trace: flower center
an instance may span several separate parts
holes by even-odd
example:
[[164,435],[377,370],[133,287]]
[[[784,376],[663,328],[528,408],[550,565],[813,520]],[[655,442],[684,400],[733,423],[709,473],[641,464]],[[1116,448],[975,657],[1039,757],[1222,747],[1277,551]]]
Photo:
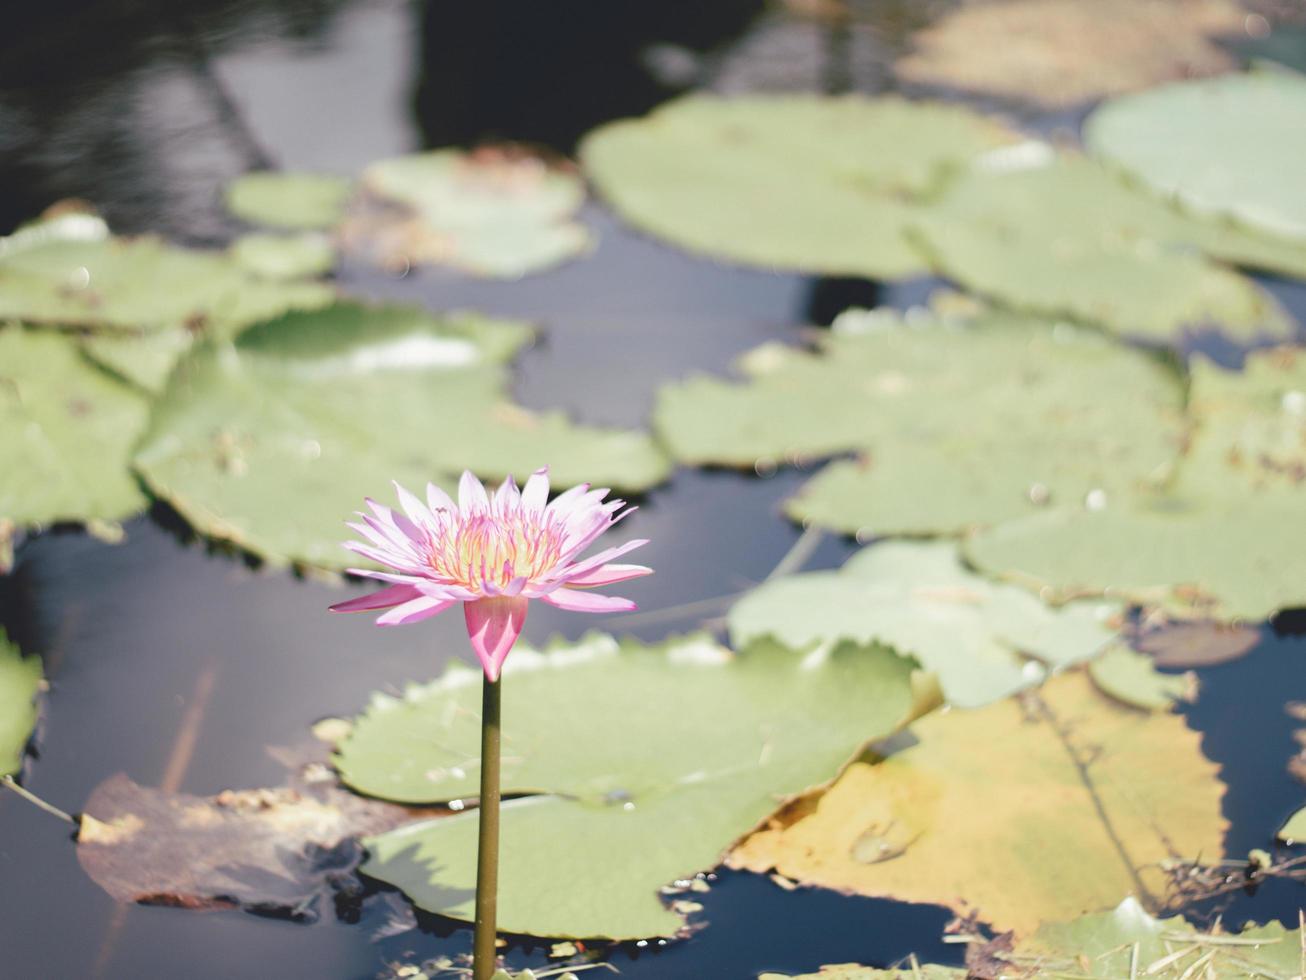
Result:
[[502,514],[481,511],[464,514],[433,529],[429,545],[428,563],[438,576],[477,591],[487,584],[502,588],[517,578],[533,579],[551,570],[560,561],[563,528],[553,520],[542,520],[545,515],[519,511]]

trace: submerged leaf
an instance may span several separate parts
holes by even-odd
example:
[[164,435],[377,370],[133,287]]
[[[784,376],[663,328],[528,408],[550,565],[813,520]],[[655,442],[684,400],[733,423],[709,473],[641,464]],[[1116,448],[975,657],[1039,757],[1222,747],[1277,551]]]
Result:
[[775,345],[759,348],[743,358],[744,385],[699,376],[661,390],[654,423],[675,456],[683,462],[753,465],[760,460],[802,459],[858,450],[863,457],[827,466],[786,508],[792,516],[826,528],[869,534],[954,534],[1058,504],[1073,506],[1114,498],[1164,478],[1180,444],[1182,391],[1175,373],[1151,356],[1116,345],[1096,333],[992,311],[959,322],[936,316],[903,321],[892,313],[848,311],[812,353]]
[[1306,187],[1292,167],[1281,167],[1281,161],[1306,159],[1306,78],[1291,72],[1261,72],[1179,83],[1111,101],[1093,114],[1084,126],[1084,139],[1091,152],[1118,165],[1168,197],[1174,197],[1194,211],[1232,218],[1240,223],[1300,242],[1306,241]]
[[1242,32],[1246,11],[1229,0],[1096,0],[1090,5],[1077,0],[1009,0],[961,6],[911,37],[912,51],[893,66],[901,81],[960,89],[1056,107],[1068,107],[1108,95],[1146,87],[1164,81],[1233,70],[1234,59],[1212,41],[1212,35]]
[[0,442],[0,540],[18,528],[67,521],[119,521],[142,509],[146,501],[128,469],[129,455],[146,422],[147,404],[141,395],[84,360],[72,337],[11,326],[0,328],[0,431],[6,435]]
[[1150,657],[1156,666],[1173,668],[1213,666],[1238,659],[1250,652],[1260,642],[1261,634],[1257,627],[1211,622],[1185,622],[1181,621],[1167,624],[1157,629],[1145,632],[1132,641],[1133,647]]
[[[775,870],[796,881],[860,894],[973,909],[984,923],[1027,934],[1040,923],[1114,905],[1124,893],[1144,894],[1165,884],[1157,864],[1173,856],[1211,860],[1220,855],[1225,828],[1217,766],[1200,755],[1200,736],[1173,713],[1139,713],[1096,695],[1083,673],[1055,677],[1037,692],[972,711],[955,710],[923,719],[911,729],[920,740],[875,763],[855,762],[817,802],[814,813],[754,834],[736,849],[731,863],[756,871]],[[857,845],[869,837],[898,843],[885,860]]]
[[[578,645],[538,653],[516,649],[505,673],[503,786],[506,793],[542,793],[505,804],[502,811],[502,864],[513,871],[499,883],[499,924],[504,931],[559,938],[672,936],[684,928],[682,916],[659,899],[659,888],[716,865],[727,848],[788,798],[832,778],[867,740],[886,735],[912,711],[911,663],[882,647],[839,646],[814,659],[769,642],[757,642],[735,657],[704,637],[687,637],[652,648],[595,634]],[[400,700],[379,694],[339,749],[337,765],[348,785],[374,796],[408,801],[457,800],[477,792],[480,673],[458,667],[430,685],[411,687]],[[424,909],[464,920],[472,917],[470,891],[475,881],[477,814],[471,812],[369,839],[366,872],[397,886]]]
[[35,700],[42,682],[42,669],[40,659],[35,656],[24,658],[16,645],[9,641],[4,631],[0,628],[0,776],[8,776],[18,773],[22,766],[25,750],[38,716]]
[[918,209],[954,169],[985,150],[1015,138],[995,122],[958,107],[885,98],[789,96],[741,98],[691,97],[663,106],[646,117],[607,124],[586,137],[580,151],[586,172],[618,214],[640,229],[697,252],[745,263],[821,274],[896,278],[924,272],[921,259],[902,233]]
[[527,473],[547,463],[558,483],[590,481],[637,490],[661,481],[669,467],[644,433],[576,426],[557,413],[531,413],[507,401],[504,362],[531,336],[527,326],[463,313],[436,317],[414,308],[341,303],[318,312],[288,315],[245,332],[235,342],[197,348],[182,361],[155,409],[134,463],[153,493],[168,502],[202,533],[232,542],[272,562],[340,569],[357,563],[340,544],[346,532],[341,521],[375,491],[378,474],[418,488],[430,481],[452,486],[465,467],[487,478]]
[[446,149],[385,160],[370,165],[361,177],[364,188],[375,198],[403,206],[398,213],[382,208],[357,214],[341,230],[347,245],[386,266],[439,265],[478,275],[513,278],[544,269],[583,253],[592,245],[590,232],[573,218],[584,199],[584,185],[576,173],[514,149],[487,148],[468,153]]
[[886,542],[864,549],[836,572],[809,572],[777,578],[752,591],[729,611],[731,642],[739,648],[754,638],[768,635],[795,648],[844,640],[882,643],[920,660],[924,668],[938,675],[948,702],[968,708],[985,704],[1043,680],[1047,667],[1058,668],[1095,656],[1117,636],[1109,621],[1119,608],[1107,603],[1077,603],[1053,611],[1024,589],[994,583],[962,568],[953,543]]
[[232,181],[225,190],[225,203],[232,213],[253,224],[300,230],[323,230],[337,224],[343,216],[345,203],[351,192],[351,181],[344,177],[310,173],[252,172]]
[[1295,324],[1270,296],[1251,280],[1204,257],[1203,252],[1232,262],[1306,275],[1306,248],[1271,242],[1259,236],[1185,216],[1083,158],[1054,156],[1050,146],[1031,144],[1023,150],[1030,159],[993,154],[953,183],[938,204],[921,215],[915,226],[933,260],[945,275],[971,289],[1030,312],[1096,323],[1117,334],[1167,343],[1179,343],[1186,333],[1217,329],[1239,341],[1293,336]]

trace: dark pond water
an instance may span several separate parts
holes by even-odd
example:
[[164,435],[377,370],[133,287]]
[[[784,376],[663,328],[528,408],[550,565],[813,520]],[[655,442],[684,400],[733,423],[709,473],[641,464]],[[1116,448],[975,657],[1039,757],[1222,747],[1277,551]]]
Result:
[[[223,181],[257,164],[351,172],[372,159],[424,146],[511,135],[569,150],[576,136],[609,117],[640,112],[688,85],[881,85],[874,51],[807,26],[780,31],[755,2],[649,4],[637,9],[605,0],[546,4],[346,2],[179,4],[146,1],[131,5],[51,3],[11,11],[0,44],[0,231],[70,194],[94,200],[119,231],[159,231],[185,243],[222,243],[235,230],[216,202]],[[111,547],[76,533],[49,533],[22,546],[14,575],[0,581],[0,621],[27,650],[43,653],[51,687],[28,787],[75,812],[104,777],[122,770],[146,786],[172,779],[180,790],[200,794],[278,783],[285,774],[267,748],[297,743],[317,718],[356,711],[372,691],[431,676],[466,648],[459,621],[441,616],[418,630],[376,630],[365,617],[329,617],[324,610],[342,591],[210,553],[166,512],[130,522],[126,543]],[[626,232],[596,205],[585,212],[602,243],[590,258],[510,284],[430,274],[391,280],[365,268],[343,268],[340,285],[357,294],[526,316],[542,324],[541,341],[521,358],[516,393],[528,406],[561,406],[586,422],[642,425],[657,385],[693,370],[723,371],[737,354],[767,339],[798,339],[797,323],[823,323],[849,303],[908,305],[927,296],[931,283],[892,285],[764,274],[699,261]],[[391,964],[468,951],[471,933],[436,919],[381,939],[406,908],[395,894],[368,884],[304,925],[236,912],[201,913],[115,904],[80,871],[66,826],[8,793],[0,794],[0,978],[374,978]],[[626,978],[753,978],[760,970],[809,971],[824,962],[890,963],[912,952],[935,962],[957,962],[960,948],[941,944],[944,909],[778,888],[768,878],[723,872],[703,900],[706,929],[685,942],[613,949],[610,959]],[[684,471],[647,497],[623,533],[653,539],[642,555],[659,573],[632,590],[646,612],[605,623],[536,606],[526,629],[532,641],[601,626],[655,640],[724,611],[678,606],[735,592],[766,577],[799,536],[778,505],[805,477],[789,470],[765,479],[730,473]],[[1264,630],[1264,641],[1247,659],[1203,672],[1203,698],[1187,713],[1229,786],[1230,854],[1263,845],[1306,793],[1284,770],[1296,747],[1284,702],[1306,698],[1306,638]],[[1296,917],[1302,886],[1283,882],[1220,903],[1228,922]],[[852,543],[823,538],[808,567],[836,567],[852,552]],[[508,952],[513,968],[545,962],[543,947],[517,943]],[[1306,289],[1282,286],[1282,297],[1306,320]],[[912,5],[883,5],[886,24],[910,23]]]

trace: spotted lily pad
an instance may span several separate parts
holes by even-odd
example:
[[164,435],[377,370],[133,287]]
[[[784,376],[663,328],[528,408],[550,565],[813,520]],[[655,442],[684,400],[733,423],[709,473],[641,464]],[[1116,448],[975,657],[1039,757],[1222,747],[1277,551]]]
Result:
[[232,213],[253,224],[297,230],[320,230],[332,227],[342,219],[345,204],[351,192],[351,181],[347,178],[332,175],[308,173],[255,172],[246,174],[229,184],[225,193],[225,202]]
[[[515,649],[505,671],[503,791],[532,794],[502,807],[502,867],[512,869],[499,883],[499,927],[508,932],[560,938],[672,936],[684,928],[684,918],[660,899],[659,888],[717,865],[724,851],[785,799],[832,778],[867,740],[890,733],[912,710],[911,662],[884,648],[839,644],[817,661],[771,642],[754,643],[735,657],[700,635],[654,647],[593,635],[575,647],[556,646],[544,654]],[[369,795],[410,802],[460,799],[476,793],[481,672],[459,667],[429,685],[411,687],[399,698],[379,694],[340,747],[337,764],[346,783]],[[401,888],[420,908],[457,918],[471,919],[478,815],[468,812],[370,838],[365,872]]]
[[1182,393],[1176,374],[1153,357],[1115,345],[1097,333],[996,312],[956,321],[936,316],[903,321],[884,311],[845,313],[812,352],[772,344],[753,351],[741,361],[745,384],[698,376],[661,391],[654,423],[675,456],[683,462],[742,465],[856,452],[859,458],[830,464],[786,506],[792,516],[835,530],[876,534],[951,534],[1029,513],[1050,504],[1096,502],[1163,479],[1179,446]]
[[64,522],[118,522],[142,509],[146,501],[129,471],[130,450],[145,425],[148,407],[144,397],[83,359],[74,340],[61,334],[10,326],[0,328],[0,462],[0,571],[8,567],[4,556],[15,529]]
[[504,363],[531,334],[527,326],[463,313],[437,317],[409,307],[369,307],[344,302],[317,312],[291,314],[251,329],[232,342],[205,345],[186,355],[157,404],[134,463],[152,492],[169,503],[204,534],[232,542],[270,561],[333,569],[355,564],[341,545],[344,518],[376,491],[378,477],[418,487],[431,480],[452,487],[464,467],[488,477],[527,473],[547,463],[560,484],[589,480],[620,488],[643,489],[666,476],[668,463],[644,433],[577,426],[558,413],[532,413],[508,401]]
[[27,743],[37,719],[36,696],[42,681],[41,663],[37,657],[23,657],[17,647],[8,640],[3,630],[0,630],[0,776],[11,776],[21,769]]
[[82,327],[92,332],[85,340],[86,354],[110,370],[149,392],[159,390],[176,360],[200,333],[228,337],[251,323],[291,310],[321,307],[331,301],[335,292],[326,284],[311,282],[272,282],[251,274],[226,254],[176,248],[154,238],[92,238],[57,235],[26,242],[23,247],[0,252],[0,316],[41,324]]
[[441,150],[375,162],[364,171],[361,184],[370,195],[392,206],[359,211],[341,230],[346,246],[387,266],[438,265],[477,275],[511,279],[544,269],[583,253],[592,245],[590,232],[574,216],[584,199],[584,186],[578,174],[522,151],[489,148],[470,153],[453,150]]
[[1228,217],[1246,225],[1298,241],[1306,241],[1306,187],[1292,167],[1281,167],[1281,161],[1306,159],[1306,78],[1291,72],[1261,72],[1180,83],[1117,99],[1100,108],[1085,124],[1084,139],[1091,152],[1118,165],[1162,193],[1198,212]]
[[738,647],[764,635],[797,648],[846,639],[882,643],[917,658],[924,668],[938,675],[947,701],[966,708],[985,704],[1043,680],[1046,667],[1057,668],[1087,659],[1101,652],[1117,635],[1110,622],[1119,609],[1108,603],[1073,603],[1055,611],[1021,588],[996,584],[963,568],[953,542],[885,542],[860,551],[837,572],[808,572],[777,578],[753,590],[729,611],[731,641]]
[[1099,0],[1087,5],[1077,0],[1008,0],[1002,3],[963,5],[912,36],[912,52],[894,64],[895,72],[902,81],[964,90],[1056,107],[1069,107],[1108,95],[1143,88],[1168,80],[1229,71],[1235,67],[1233,58],[1212,40],[1212,35],[1241,32],[1246,11],[1230,0]]
[[1180,342],[1186,333],[1217,329],[1237,341],[1293,336],[1297,326],[1268,294],[1248,278],[1205,257],[1200,250],[1233,261],[1306,276],[1306,250],[1186,217],[1083,158],[1057,157],[1043,144],[1028,144],[1023,156],[992,154],[952,184],[941,201],[915,224],[931,257],[942,272],[965,287],[1024,310],[1097,324],[1115,333],[1156,342]]
[[1287,350],[1251,354],[1243,372],[1230,372],[1200,360],[1194,363],[1190,404],[1196,425],[1189,453],[1181,464],[1172,494],[1122,499],[1097,511],[1055,510],[985,530],[967,544],[967,557],[983,570],[1069,595],[1103,593],[1165,606],[1178,614],[1228,620],[1261,620],[1281,609],[1306,604],[1306,555],[1290,529],[1301,527],[1306,506],[1306,361]]
[[79,326],[94,330],[112,330],[146,333],[183,326],[199,331],[211,323],[247,323],[330,297],[330,291],[318,284],[293,286],[261,280],[248,274],[223,254],[176,248],[153,237],[90,241],[58,240],[0,255],[0,319],[21,319],[29,322]]
[[1042,921],[1072,918],[1085,910],[1109,909],[1130,892],[1152,899],[1165,884],[1159,864],[1172,857],[1219,859],[1225,830],[1217,765],[1201,756],[1200,737],[1177,714],[1140,712],[1102,698],[1080,671],[1054,678],[1036,692],[971,711],[956,710],[923,718],[911,728],[919,740],[875,763],[855,762],[817,802],[814,811],[756,833],[736,849],[731,863],[757,871],[774,870],[800,883],[911,902],[939,903],[970,911],[995,928],[1029,935]]
[[661,107],[645,118],[619,121],[599,128],[582,142],[581,157],[587,173],[618,214],[637,227],[685,248],[736,262],[822,274],[894,278],[923,272],[922,259],[902,234],[921,202],[931,197],[952,171],[985,150],[1014,139],[993,121],[957,107],[884,98],[788,96],[740,98],[691,97]]

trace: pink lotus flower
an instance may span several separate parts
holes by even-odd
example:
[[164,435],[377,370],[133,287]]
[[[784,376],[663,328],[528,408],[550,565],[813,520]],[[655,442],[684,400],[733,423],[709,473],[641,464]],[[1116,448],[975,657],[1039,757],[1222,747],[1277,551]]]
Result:
[[367,540],[346,542],[345,547],[393,571],[350,568],[351,573],[393,584],[375,593],[331,606],[332,611],[347,612],[386,609],[376,623],[387,626],[418,622],[462,602],[470,641],[490,681],[497,681],[501,667],[523,626],[529,601],[535,598],[567,611],[613,614],[638,608],[630,599],[581,591],[650,574],[650,567],[609,562],[648,542],[637,539],[577,561],[577,556],[620,519],[634,511],[621,500],[603,502],[609,490],[576,486],[547,504],[549,485],[546,468],[535,472],[520,492],[511,476],[491,495],[469,471],[461,476],[457,505],[442,489],[428,484],[426,503],[395,483],[404,514],[367,499],[374,516],[358,513],[363,521],[347,525]]

